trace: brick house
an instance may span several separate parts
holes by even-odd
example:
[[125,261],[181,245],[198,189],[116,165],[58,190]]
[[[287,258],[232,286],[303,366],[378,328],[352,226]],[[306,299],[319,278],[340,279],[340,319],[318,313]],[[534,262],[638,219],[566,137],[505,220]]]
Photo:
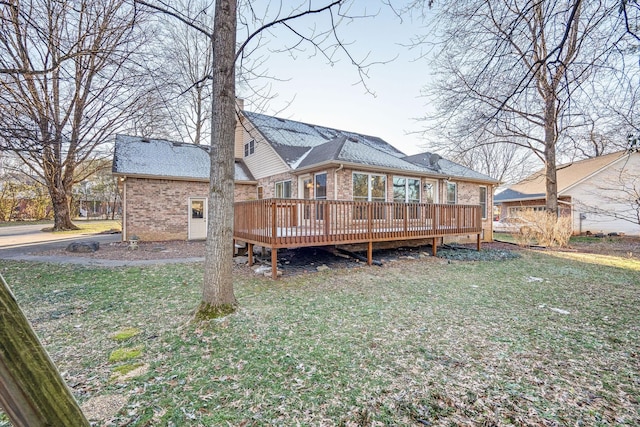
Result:
[[[640,154],[637,149],[630,149],[592,158],[564,164],[557,167],[557,179],[559,215],[572,217],[574,234],[587,233],[622,233],[636,235],[640,235]],[[495,196],[494,203],[500,209],[500,218],[515,218],[522,209],[546,210],[546,189],[545,172],[543,168]]]
[[[481,205],[482,240],[492,240],[492,221],[490,208],[493,204],[493,190],[497,180],[430,153],[407,156],[380,138],[239,110],[235,141],[235,200],[286,199],[386,202],[424,204]],[[209,162],[207,147],[161,140],[118,135],[116,139],[113,172],[119,179],[123,197],[123,240],[135,235],[144,240],[199,239],[206,238],[207,201]],[[461,241],[472,237],[458,233],[454,240]]]

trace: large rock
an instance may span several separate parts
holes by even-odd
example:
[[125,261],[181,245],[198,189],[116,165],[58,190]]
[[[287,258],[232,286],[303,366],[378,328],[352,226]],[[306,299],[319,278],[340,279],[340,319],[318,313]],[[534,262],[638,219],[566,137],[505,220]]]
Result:
[[87,253],[96,252],[99,248],[99,242],[92,241],[94,242],[73,242],[67,246],[66,250],[70,252],[81,253]]

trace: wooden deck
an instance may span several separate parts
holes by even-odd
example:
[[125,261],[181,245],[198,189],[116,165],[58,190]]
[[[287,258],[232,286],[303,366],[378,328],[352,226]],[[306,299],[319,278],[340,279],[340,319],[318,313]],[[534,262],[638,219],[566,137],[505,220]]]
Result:
[[248,243],[249,263],[252,264],[253,244],[271,248],[272,254],[272,275],[276,277],[277,252],[278,248],[290,248],[361,243],[368,243],[368,261],[371,265],[373,242],[382,242],[432,238],[433,255],[436,255],[436,239],[446,236],[477,234],[477,249],[480,250],[481,226],[481,211],[479,205],[457,205],[410,203],[290,199],[262,199],[262,200],[235,202],[234,233],[234,240]]

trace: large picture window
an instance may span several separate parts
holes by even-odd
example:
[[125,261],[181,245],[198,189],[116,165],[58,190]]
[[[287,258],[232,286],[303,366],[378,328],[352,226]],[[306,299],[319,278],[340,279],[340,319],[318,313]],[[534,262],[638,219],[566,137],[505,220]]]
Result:
[[291,180],[286,180],[288,181],[284,181],[276,182],[275,187],[275,197],[278,198],[291,198]]
[[[420,179],[400,177],[395,176],[393,179],[393,196],[395,202],[406,203],[420,203]],[[419,206],[396,206],[394,214],[395,218],[400,219],[405,218],[405,212],[408,212],[408,218],[413,219],[418,218],[419,212]]]
[[420,179],[398,177],[394,177],[393,181],[394,201],[398,202],[413,203],[420,203]]
[[[386,202],[386,175],[380,175],[360,173],[353,173],[353,201]],[[366,208],[359,208],[354,210],[354,219],[367,219]],[[384,211],[383,207],[379,207],[373,211],[373,218],[384,218]]]
[[356,201],[386,201],[386,175],[380,175],[357,173],[353,173],[353,199]]

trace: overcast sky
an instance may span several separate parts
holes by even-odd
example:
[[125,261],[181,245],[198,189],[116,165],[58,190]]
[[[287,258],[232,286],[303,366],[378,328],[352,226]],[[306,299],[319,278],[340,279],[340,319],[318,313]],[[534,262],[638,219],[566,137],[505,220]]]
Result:
[[[430,75],[427,60],[417,59],[419,52],[402,46],[410,43],[412,37],[421,32],[422,22],[401,21],[389,8],[380,5],[366,11],[378,15],[372,18],[360,19],[338,29],[346,42],[354,42],[348,48],[358,60],[370,52],[368,61],[393,61],[371,66],[366,84],[375,95],[368,93],[359,81],[358,72],[345,55],[340,55],[341,62],[334,66],[327,65],[326,60],[318,56],[310,58],[310,49],[305,53],[295,54],[295,58],[283,53],[269,55],[266,65],[270,74],[286,81],[272,81],[272,90],[279,97],[269,102],[266,113],[304,122],[380,137],[409,155],[427,150],[422,137],[411,133],[421,130],[422,125],[414,119],[428,114],[427,100],[420,96],[421,88],[428,82]],[[280,39],[269,41],[269,49],[287,41],[287,33],[279,30],[269,36]],[[360,4],[373,5],[377,2],[368,2]],[[290,100],[292,104],[282,112]]]

